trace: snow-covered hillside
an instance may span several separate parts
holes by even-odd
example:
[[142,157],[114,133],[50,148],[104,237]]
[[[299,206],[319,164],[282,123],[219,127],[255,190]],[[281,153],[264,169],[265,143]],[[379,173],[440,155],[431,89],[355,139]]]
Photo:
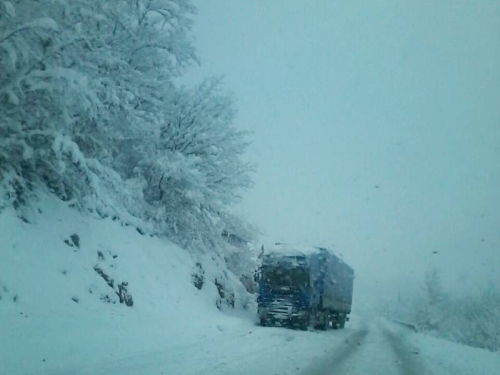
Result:
[[[56,370],[79,367],[89,362],[93,363],[161,347],[177,346],[206,337],[215,337],[233,323],[240,324],[241,319],[232,319],[216,308],[217,291],[208,260],[204,264],[204,287],[199,291],[193,284],[192,275],[196,268],[195,262],[189,253],[165,239],[140,234],[135,228],[123,226],[117,221],[84,215],[56,198],[46,196],[33,207],[35,223],[25,223],[17,217],[13,209],[8,208],[0,214],[0,368],[0,374],[52,373]],[[132,307],[120,302],[119,288],[132,298]]]

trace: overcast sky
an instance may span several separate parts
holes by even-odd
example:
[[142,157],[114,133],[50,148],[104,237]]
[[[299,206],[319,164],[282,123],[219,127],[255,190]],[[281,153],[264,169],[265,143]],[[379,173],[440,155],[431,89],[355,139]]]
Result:
[[194,31],[202,66],[189,72],[193,79],[210,75],[225,75],[226,88],[236,94],[238,111],[237,126],[254,132],[248,159],[257,165],[254,188],[245,195],[241,207],[236,208],[265,233],[264,241],[306,241],[312,244],[333,245],[356,270],[360,281],[383,285],[422,279],[427,267],[440,267],[449,286],[476,285],[490,279],[500,284],[500,1],[420,0],[416,1],[390,0],[194,0],[198,9]]

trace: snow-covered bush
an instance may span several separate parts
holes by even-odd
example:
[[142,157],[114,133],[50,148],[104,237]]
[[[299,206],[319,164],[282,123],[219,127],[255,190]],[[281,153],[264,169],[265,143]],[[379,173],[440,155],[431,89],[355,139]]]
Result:
[[439,330],[439,334],[451,340],[463,343],[468,345],[487,349],[493,351],[500,351],[500,293],[491,285],[477,294],[454,299],[449,305],[447,317],[443,322]]
[[500,351],[500,292],[491,284],[486,288],[474,294],[457,296],[447,294],[443,291],[438,270],[431,270],[426,273],[423,291],[410,298],[395,304],[389,304],[389,308],[385,312],[388,317],[402,322],[413,324],[418,330],[431,333],[449,340],[494,351]]

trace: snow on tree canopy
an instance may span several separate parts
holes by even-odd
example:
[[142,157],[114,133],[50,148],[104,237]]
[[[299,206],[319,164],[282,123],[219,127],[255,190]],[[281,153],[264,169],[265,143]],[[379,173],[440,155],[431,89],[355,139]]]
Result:
[[240,159],[247,146],[246,133],[235,128],[233,98],[222,91],[220,79],[209,79],[193,87],[180,87],[173,81],[191,65],[198,62],[191,37],[192,17],[196,10],[189,0],[120,0],[105,2],[99,0],[31,2],[0,1],[0,207],[13,204],[27,221],[26,209],[41,189],[105,216],[113,216],[152,234],[162,234],[196,252],[213,251],[225,260],[240,252],[221,235],[225,231],[251,241],[253,231],[228,211],[230,206],[239,199],[239,191],[251,186],[250,167]]

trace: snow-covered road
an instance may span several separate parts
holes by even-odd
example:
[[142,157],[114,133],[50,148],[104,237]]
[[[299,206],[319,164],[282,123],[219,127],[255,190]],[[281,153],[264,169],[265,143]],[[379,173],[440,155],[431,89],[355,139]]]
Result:
[[400,375],[411,375],[432,374],[433,372],[422,363],[418,356],[419,350],[404,340],[401,332],[392,331],[385,322],[376,321],[359,329],[345,340],[345,347],[336,347],[333,353],[304,370],[301,374],[322,375],[339,374],[358,375],[369,374]]
[[303,332],[276,328],[248,327],[245,332],[224,332],[223,336],[213,340],[206,340],[175,348],[167,348],[156,352],[144,353],[113,361],[90,365],[77,371],[73,369],[70,373],[81,375],[107,375],[111,374],[132,375],[174,374],[183,375],[241,374],[252,375],[279,375],[283,374],[312,375],[364,375],[369,374],[392,375],[441,375],[498,374],[500,369],[500,355],[456,344],[415,333],[382,320],[378,319],[366,323],[352,324],[344,330],[324,332]]
[[359,335],[359,331],[351,330],[332,332],[309,332],[295,331],[278,328],[267,328],[252,326],[247,326],[245,332],[226,331],[216,339],[209,339],[178,347],[171,347],[151,353],[143,353],[118,360],[90,365],[86,368],[72,369],[72,374],[85,375],[105,375],[118,373],[122,375],[157,374],[199,375],[218,374],[236,375],[241,374],[299,374],[306,366],[324,357],[328,357],[334,347],[343,347],[350,337]]
[[500,373],[500,355],[483,350],[469,347],[413,332],[398,325],[380,319],[376,319],[358,328],[346,339],[344,347],[333,347],[333,352],[303,370],[300,375],[361,375],[365,374],[382,375],[465,375],[482,374],[491,375]]

